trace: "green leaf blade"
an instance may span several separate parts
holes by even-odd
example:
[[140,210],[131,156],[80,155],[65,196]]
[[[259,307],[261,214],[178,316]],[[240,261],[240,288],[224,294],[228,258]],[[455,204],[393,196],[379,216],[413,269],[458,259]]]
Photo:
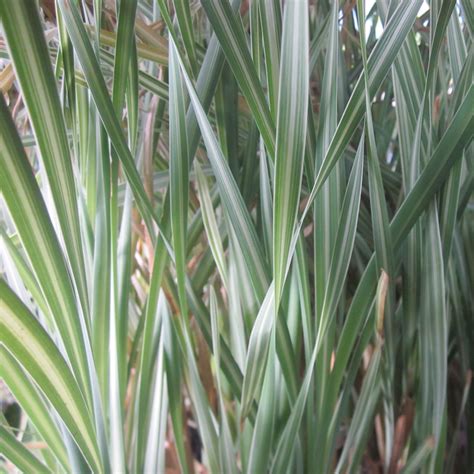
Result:
[[308,66],[309,44],[308,22],[306,14],[307,8],[307,1],[288,2],[285,8],[283,23],[283,40],[280,73],[280,87],[279,91],[275,171],[273,222],[273,270],[275,286],[275,311],[278,311],[283,285],[287,270],[289,249],[297,218],[303,169],[306,133],[309,86],[309,70]]

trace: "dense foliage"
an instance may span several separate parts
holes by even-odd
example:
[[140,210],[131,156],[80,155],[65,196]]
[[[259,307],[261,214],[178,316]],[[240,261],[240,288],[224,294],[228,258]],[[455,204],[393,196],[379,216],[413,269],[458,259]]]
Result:
[[472,0],[38,0],[0,0],[0,251],[0,374],[1,380],[0,471],[98,473],[187,473],[472,472],[474,467],[474,395],[470,385],[474,363],[474,199],[474,84],[474,11]]

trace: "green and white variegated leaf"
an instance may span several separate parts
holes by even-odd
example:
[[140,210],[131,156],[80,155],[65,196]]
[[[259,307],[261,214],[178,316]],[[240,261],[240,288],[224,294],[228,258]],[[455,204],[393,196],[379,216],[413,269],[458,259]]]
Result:
[[[421,300],[421,312],[419,336],[421,369],[420,376],[420,400],[419,417],[414,423],[419,423],[420,435],[427,437],[433,434],[435,444],[434,455],[441,441],[443,420],[445,413],[447,390],[448,322],[445,299],[446,291],[441,239],[436,201],[432,201],[427,214],[426,245],[424,259],[425,264]],[[434,469],[435,456],[433,456],[431,465]]]
[[[13,241],[14,236],[8,236],[2,227],[0,230],[0,241],[3,246],[2,251],[3,262],[6,267],[5,270],[7,281],[10,281],[8,277],[8,273],[9,258],[19,275],[24,286],[31,294],[35,303],[46,318],[50,324],[54,324],[50,311],[42,293],[39,285],[32,270],[25,260],[24,257]],[[14,291],[20,296],[18,288],[13,287]],[[23,298],[22,300],[26,305],[27,303]]]
[[229,2],[223,2],[219,0],[203,0],[202,4],[213,27],[227,60],[248,103],[266,146],[269,155],[274,158],[275,150],[275,127],[254,65],[248,48],[242,25],[233,11]]
[[187,224],[189,175],[188,152],[188,141],[185,120],[186,106],[185,102],[186,96],[177,58],[177,51],[172,41],[169,48],[170,56],[170,91],[169,114],[170,128],[169,133],[170,141],[169,150],[170,172],[170,200],[172,236],[175,254],[175,260],[180,304],[183,316],[187,317],[187,308],[185,287]]
[[221,471],[231,474],[236,474],[239,472],[237,468],[235,452],[229,425],[225,403],[224,395],[221,378],[220,359],[220,343],[217,299],[215,293],[214,288],[210,286],[210,307],[213,345],[213,349],[216,365],[216,377],[219,402],[219,458]]
[[260,196],[261,218],[262,222],[263,236],[265,244],[266,254],[271,257],[273,254],[273,214],[272,183],[274,175],[274,168],[273,164],[267,157],[262,140],[260,140],[260,155],[259,166]]
[[[362,1],[358,0],[359,24],[361,49],[363,62],[363,71],[365,88],[366,118],[364,132],[367,139],[368,172],[371,218],[377,268],[382,270],[392,282],[395,278],[394,271],[394,257],[389,226],[389,219],[375,137],[372,110],[372,98],[370,94],[368,74],[365,26],[365,5]],[[394,423],[393,386],[392,387],[394,360],[394,329],[395,291],[394,285],[390,283],[386,300],[384,303],[385,315],[385,351],[387,363],[383,366],[387,369],[384,373],[384,400],[385,442],[386,446],[385,455],[385,465],[389,466],[391,458],[394,432],[395,428]]]
[[282,51],[280,67],[275,172],[273,206],[273,264],[275,313],[278,311],[289,259],[289,250],[297,219],[304,160],[309,90],[309,71],[308,67],[309,39],[307,10],[308,6],[307,1],[300,0],[287,2],[284,9]]
[[85,321],[81,319],[82,314],[78,308],[72,284],[63,254],[42,196],[2,95],[0,99],[0,115],[2,123],[0,130],[0,187],[21,241],[40,287],[53,316],[80,387],[80,391],[86,398],[88,405],[92,406],[92,398],[90,384],[90,374],[86,355],[88,342]]
[[355,240],[357,224],[360,206],[363,170],[364,138],[362,136],[356,155],[351,173],[349,179],[342,207],[336,236],[330,266],[321,313],[321,317],[316,338],[316,347],[320,344],[325,334],[330,319],[333,315],[340,297],[349,266]]
[[[239,279],[239,275],[237,265],[237,253],[238,247],[231,242],[229,249],[229,295],[228,295],[230,338],[230,344],[233,356],[241,371],[243,371],[245,366],[245,361],[247,349],[247,343],[244,316],[246,309],[242,302],[246,299],[254,300],[251,288],[248,292],[241,288],[242,279]],[[231,240],[235,240],[234,235]],[[251,298],[246,298],[248,294]]]
[[[369,87],[372,96],[385,78],[415,20],[423,0],[403,0],[399,4],[368,59],[367,67]],[[362,75],[356,84],[327,151],[310,194],[305,210],[308,209],[333,167],[342,154],[354,133],[363,116],[365,108],[365,94],[364,79]]]
[[360,459],[363,453],[363,449],[373,424],[374,413],[380,396],[382,385],[380,372],[382,347],[378,344],[372,354],[369,366],[365,375],[361,390],[357,402],[349,430],[347,434],[342,452],[335,472],[339,473],[344,471],[344,468],[348,462],[347,470],[351,470],[360,465]]
[[72,270],[71,275],[78,289],[83,312],[87,315],[89,308],[79,217],[71,156],[64,120],[52,70],[48,51],[36,6],[27,0],[20,0],[14,3],[4,2],[0,3],[0,14],[10,53],[21,88],[22,94],[28,109],[29,117],[46,172],[62,235],[61,241],[67,251],[67,263]]
[[263,382],[262,391],[249,452],[249,456],[247,468],[247,472],[267,472],[269,469],[269,464],[273,439],[277,405],[277,396],[276,359],[276,350],[274,346],[275,341],[273,337],[270,343],[269,355],[267,360]]
[[281,13],[280,2],[277,0],[258,0],[259,10],[263,40],[263,46],[265,57],[265,65],[267,76],[268,90],[270,109],[273,117],[276,119],[278,106],[279,77],[280,66],[281,36]]
[[315,364],[318,353],[329,322],[341,293],[353,249],[360,204],[363,169],[363,157],[364,141],[362,136],[351,173],[345,196],[332,257],[319,328],[310,361],[307,366],[305,376],[287,423],[278,442],[272,467],[272,472],[279,473],[286,472],[286,464],[291,457],[296,445],[297,435],[300,426],[309,392]]
[[164,331],[161,332],[157,354],[155,374],[154,373],[153,393],[151,397],[151,403],[149,431],[147,442],[144,466],[144,472],[164,472],[165,460],[165,444],[168,408],[168,391],[167,380],[164,368],[164,344],[163,340],[164,336]]
[[60,432],[51,415],[51,411],[38,391],[38,390],[19,363],[6,348],[2,344],[0,347],[0,358],[2,362],[0,366],[0,376],[5,382],[19,404],[26,413],[40,435],[66,471],[70,469],[67,452]]
[[[332,253],[340,215],[343,195],[343,170],[344,164],[342,160],[335,165],[314,201],[314,273],[315,277],[314,290],[316,318],[316,326],[312,320],[306,327],[307,336],[305,346],[305,353],[308,361],[314,343],[313,336],[321,315],[325,289],[330,266]],[[321,95],[320,118],[315,154],[315,169],[320,167],[333,135],[337,127],[338,107],[338,92],[341,80],[338,74],[340,58],[339,43],[338,2],[334,0],[329,17],[327,32],[327,38],[320,38],[320,43],[327,42],[326,57]],[[315,386],[315,398],[317,402],[317,413],[322,413],[323,410],[333,344],[335,324],[331,324],[328,330],[328,335],[325,339],[318,359],[316,363]],[[326,436],[327,430],[320,424],[316,427],[312,421],[312,410],[308,403],[308,436],[318,435],[322,444],[329,438]],[[317,451],[313,450],[308,454],[311,463],[316,462]],[[309,442],[317,443],[316,439]]]
[[[132,189],[138,206],[151,236],[154,237],[153,222],[156,218],[154,210],[146,194],[142,183],[114,110],[112,102],[107,90],[104,78],[100,72],[100,68],[88,38],[86,30],[82,22],[76,5],[69,0],[58,0],[58,4],[62,13],[67,30],[84,73],[88,85],[109,138],[122,164],[126,176]],[[172,254],[171,247],[168,242],[167,248]]]
[[183,333],[182,349],[184,357],[187,363],[187,380],[190,396],[199,428],[204,449],[207,456],[210,468],[214,472],[220,472],[219,465],[219,445],[216,421],[208,403],[204,387],[200,378],[196,360],[192,346],[190,335],[184,327]]
[[224,251],[216,219],[208,185],[206,178],[203,173],[202,169],[197,160],[194,166],[197,186],[201,207],[204,226],[211,251],[221,278],[225,288],[229,288],[228,285],[227,274]]
[[91,412],[87,406],[71,370],[54,343],[36,319],[10,289],[4,281],[0,279],[0,288],[2,295],[0,302],[0,324],[1,344],[5,346],[24,368],[40,389],[45,397],[56,411],[78,445],[92,469],[98,473],[103,472],[103,465],[98,446]]
[[[315,296],[317,312],[321,311],[327,274],[329,268],[333,245],[339,217],[341,201],[340,163],[330,175],[315,200],[314,220],[317,224],[315,228]],[[327,55],[328,59],[325,64],[320,111],[321,115],[325,119],[320,122],[318,133],[318,140],[316,150],[316,168],[320,167],[337,125],[337,107],[338,33],[339,35],[337,18],[338,12],[337,1],[333,3],[330,21],[330,25],[327,49]]]
[[[320,190],[334,166],[348,144],[363,116],[365,101],[364,79],[360,77],[354,89],[344,112],[340,120],[310,193],[295,232],[292,239],[288,256],[291,260],[297,241],[297,237],[303,226],[303,221],[312,205],[315,197]],[[375,92],[383,81],[415,19],[423,0],[404,0],[398,7],[386,27],[380,39],[377,43],[368,60],[369,86],[371,94]]]
[[111,229],[111,204],[110,200],[111,192],[111,173],[108,140],[99,117],[96,114],[93,126],[97,139],[95,150],[96,160],[96,199],[94,227],[95,235],[93,251],[93,281],[91,295],[91,309],[92,325],[91,336],[96,370],[100,384],[103,407],[108,407],[108,394],[107,390],[109,374],[109,346],[103,342],[109,337],[110,329],[110,318],[105,316],[110,314],[111,297],[110,290],[111,242],[112,238]]
[[266,272],[266,265],[254,227],[247,209],[227,163],[224,157],[194,88],[181,60],[180,61],[181,70],[185,82],[208,153],[209,158],[219,190],[223,206],[231,224],[236,232],[240,237],[239,241],[252,282],[257,299],[262,299],[268,286],[268,280]]
[[[426,209],[437,192],[449,176],[449,172],[462,155],[458,152],[473,140],[474,131],[474,86],[471,86],[462,105],[458,110],[451,123],[417,181],[391,222],[390,227],[393,248],[395,253],[399,250],[402,243],[420,216]],[[333,370],[334,377],[332,383],[335,387],[339,387],[344,374],[344,368],[347,364],[359,330],[364,321],[374,297],[377,283],[377,275],[374,254],[370,260],[362,276],[347,315],[346,322],[343,327],[336,353],[335,364]]]
[[[455,224],[457,215],[456,211],[459,202],[461,183],[462,162],[460,161],[453,170],[450,177],[443,190],[440,214],[440,228],[443,247],[443,256],[445,265],[447,264],[451,250]],[[466,47],[457,15],[453,14],[447,27],[448,50],[453,81],[456,86],[457,91],[462,84],[462,73],[464,64],[468,62]]]
[[28,473],[28,472],[42,474],[50,474],[51,472],[29,449],[10,432],[5,427],[0,425],[0,453],[9,460],[23,472]]
[[180,32],[182,37],[188,59],[193,71],[196,72],[198,67],[196,56],[195,40],[194,37],[192,19],[189,0],[176,0],[174,3],[175,13]]
[[462,8],[466,18],[466,23],[469,29],[471,40],[471,42],[474,35],[474,7],[469,0],[461,0],[461,2]]
[[[360,37],[363,62],[363,71],[365,88],[366,120],[365,132],[367,140],[368,169],[372,224],[374,235],[375,254],[378,268],[382,269],[393,279],[394,256],[392,250],[391,237],[389,229],[389,221],[379,160],[377,152],[371,106],[372,98],[370,94],[366,47],[365,40],[365,8],[362,1],[358,0],[359,16],[360,14],[359,26],[361,33]],[[393,297],[389,295],[387,307],[393,304]],[[391,318],[391,309],[389,313]]]
[[[45,2],[0,0],[4,42],[0,41],[0,241],[0,267],[4,268],[0,305],[0,354],[6,362],[0,370],[24,412],[17,438],[0,412],[3,448],[24,472],[160,472],[171,468],[187,474],[198,467],[188,421],[195,425],[201,444],[199,466],[210,472],[304,472],[357,471],[365,466],[366,452],[388,472],[395,466],[408,472],[453,470],[468,402],[470,379],[453,385],[458,420],[446,417],[446,374],[468,372],[470,349],[473,264],[471,208],[474,178],[473,6],[467,0],[375,0],[365,16],[366,1],[314,0],[155,0],[56,0],[56,13]],[[419,375],[413,391],[416,409],[411,436],[395,450],[395,413],[410,389],[411,372]],[[376,409],[383,430],[373,430]],[[370,449],[376,436],[379,450]],[[23,323],[21,336],[13,330]]]
[[144,318],[143,341],[141,345],[141,350],[140,359],[138,365],[138,375],[139,377],[137,385],[136,406],[138,424],[136,444],[135,469],[137,472],[143,470],[143,466],[146,446],[146,440],[149,433],[148,429],[149,419],[148,413],[151,393],[150,384],[153,377],[153,369],[155,361],[156,353],[162,328],[163,316],[166,312],[162,307],[166,305],[161,287],[163,275],[167,261],[167,256],[162,239],[158,239],[155,251],[155,256],[148,297],[145,310]]
[[399,473],[404,474],[412,474],[420,471],[426,466],[426,462],[429,457],[433,451],[434,445],[433,437],[429,437],[424,443],[420,445],[418,449],[409,457],[406,463]]
[[184,438],[185,434],[183,412],[183,406],[181,398],[182,382],[181,382],[183,362],[176,335],[173,328],[169,312],[165,311],[163,315],[163,341],[165,372],[164,378],[168,389],[168,410],[173,428],[173,434],[177,453],[181,471],[185,474],[189,472]]
[[[109,361],[106,387],[108,386],[108,402],[110,417],[110,462],[112,471],[122,472],[126,471],[125,438],[123,427],[124,419],[123,399],[125,395],[126,373],[126,351],[128,323],[128,295],[129,283],[127,279],[131,266],[131,256],[127,248],[130,244],[131,234],[130,216],[131,212],[131,189],[127,182],[121,226],[119,222],[118,191],[118,178],[119,160],[113,148],[111,158],[110,225],[110,259],[108,271],[110,286]],[[126,102],[129,145],[133,153],[136,144],[138,117],[138,68],[134,27],[138,1],[132,0],[127,2],[116,3],[118,14],[118,21],[113,73],[112,102],[116,116],[120,121],[124,105]]]
[[273,325],[272,322],[274,314],[274,288],[272,283],[262,304],[253,327],[249,342],[244,373],[241,404],[242,408],[242,416],[245,417],[249,412],[256,397],[257,397],[260,391],[268,353]]

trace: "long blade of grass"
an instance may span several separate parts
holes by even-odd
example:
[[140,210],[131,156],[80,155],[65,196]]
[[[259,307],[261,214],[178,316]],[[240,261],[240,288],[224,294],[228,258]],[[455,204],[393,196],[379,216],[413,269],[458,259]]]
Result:
[[425,465],[427,460],[431,454],[434,448],[434,442],[432,437],[430,437],[410,456],[402,470],[400,472],[403,474],[412,474],[420,471]]
[[170,126],[169,130],[170,140],[169,152],[170,168],[170,195],[172,236],[175,254],[179,297],[183,317],[187,317],[187,309],[185,284],[186,266],[186,252],[187,226],[189,174],[187,131],[185,125],[185,90],[180,72],[174,43],[171,43],[169,48],[170,56],[170,91],[169,114]]
[[[363,77],[360,77],[354,89],[334,135],[307,200],[306,204],[292,239],[288,256],[292,257],[297,241],[297,235],[302,227],[304,219],[314,200],[335,164],[340,157],[352,136],[363,115],[365,99]],[[401,3],[398,7],[373,51],[368,60],[369,85],[370,91],[375,93],[386,75],[415,19],[422,0]],[[289,260],[287,264],[287,272],[289,265]]]
[[[445,181],[452,167],[460,156],[460,152],[473,138],[472,126],[474,125],[474,86],[471,86],[465,100],[458,110],[447,130],[414,186],[392,220],[390,226],[394,251],[397,251],[405,238],[422,213],[428,206],[433,197]],[[350,354],[351,349],[354,345],[359,330],[366,317],[375,292],[376,281],[375,268],[375,259],[373,255],[363,274],[351,304],[340,338],[336,354],[335,365],[333,369],[332,386],[333,391],[340,385]]]
[[163,327],[164,351],[166,379],[168,390],[169,413],[171,418],[176,446],[180,467],[183,473],[187,474],[189,472],[188,461],[186,454],[184,437],[185,431],[183,416],[183,403],[179,396],[181,389],[182,364],[183,364],[177,338],[169,316],[168,312],[164,313]]
[[248,103],[266,146],[268,152],[271,157],[275,157],[275,127],[254,65],[247,45],[243,29],[231,7],[229,2],[221,2],[217,0],[204,0],[202,4],[212,25],[222,47],[227,60]]
[[[444,261],[446,265],[449,258],[454,231],[456,213],[452,210],[457,209],[459,200],[461,181],[461,176],[462,162],[459,162],[453,170],[451,175],[443,190],[443,196],[440,214],[440,227],[442,236]],[[464,64],[466,63],[467,55],[466,47],[457,16],[453,14],[448,25],[448,32],[447,36],[448,42],[448,51],[449,55],[453,81],[458,91],[459,85]]]
[[247,472],[265,472],[268,470],[274,434],[275,419],[277,398],[276,389],[275,363],[276,363],[275,353],[274,340],[270,342],[269,354],[265,370],[266,371],[263,382],[261,398],[254,427],[247,465]]
[[48,214],[46,207],[6,105],[2,96],[0,100],[0,115],[3,125],[0,131],[0,161],[1,165],[0,182],[4,198],[32,267],[58,328],[67,353],[80,385],[82,394],[86,397],[89,406],[92,406],[90,375],[86,354],[87,332],[78,310],[72,284],[60,246]]
[[335,472],[339,473],[343,471],[346,463],[348,462],[347,471],[352,473],[360,463],[360,458],[363,453],[363,448],[368,435],[376,406],[380,395],[381,387],[380,364],[381,366],[381,347],[377,346],[371,357],[370,364],[367,370],[357,402],[351,423],[350,428],[345,441],[344,447],[338,462]]
[[[123,268],[128,269],[130,256],[126,255],[120,262],[124,267],[119,266],[119,246],[127,243],[128,208],[125,204],[121,233],[123,240],[119,240],[118,205],[118,157],[112,152],[111,174],[110,225],[110,252],[109,275],[110,287],[109,336],[110,344],[108,357],[109,363],[109,368],[107,376],[110,418],[111,450],[111,469],[118,472],[126,471],[125,446],[123,431],[123,412],[122,401],[125,395],[124,380],[125,370],[126,352],[124,332],[128,321],[126,309],[120,306],[125,305],[128,301],[124,296],[125,279],[129,274],[122,272]],[[116,51],[114,62],[112,97],[112,101],[117,117],[121,117],[125,96],[127,100],[129,142],[133,151],[136,133],[136,115],[138,88],[138,74],[136,70],[137,63],[133,61],[136,56],[136,45],[134,39],[134,28],[137,5],[137,0],[126,2],[116,2],[116,8],[118,12]],[[130,188],[126,189],[130,195]]]
[[19,300],[4,281],[0,281],[0,289],[3,297],[0,301],[0,313],[1,341],[30,375],[59,415],[75,440],[93,470],[97,472],[103,472],[103,467],[91,414],[82,396],[74,376],[52,340],[31,313]]
[[267,77],[269,102],[272,115],[275,119],[277,117],[279,82],[281,39],[281,31],[282,27],[281,20],[281,11],[279,2],[276,0],[265,1],[265,0],[258,1],[263,41],[263,46],[265,57],[265,65]]
[[[366,105],[366,122],[365,131],[367,139],[368,170],[371,217],[374,241],[376,264],[378,269],[382,269],[391,281],[395,281],[394,268],[394,259],[389,224],[389,220],[375,136],[371,105],[373,100],[370,95],[367,68],[367,55],[365,39],[365,4],[358,0],[358,11],[361,49],[362,55]],[[394,286],[390,283],[385,308],[385,351],[387,363],[383,365],[386,370],[384,374],[384,399],[385,429],[385,466],[389,465],[391,457],[391,449],[393,444],[394,424],[394,413],[393,400],[394,392],[392,387],[394,360],[394,319],[395,297]]]
[[150,420],[144,466],[144,472],[163,472],[165,463],[165,439],[167,419],[168,403],[168,389],[166,375],[164,369],[163,331],[160,336],[160,340],[157,355],[154,383],[154,388],[151,400]]
[[[445,413],[447,374],[448,325],[445,302],[445,279],[441,241],[437,208],[437,202],[432,202],[428,211],[428,225],[426,233],[427,244],[424,261],[426,266],[424,271],[421,301],[421,323],[424,327],[419,333],[421,367],[420,382],[420,407],[416,421],[419,427],[421,436],[434,436],[435,448],[432,454],[436,454],[440,442],[443,419]],[[431,460],[431,466],[435,466],[435,455]]]
[[181,348],[187,364],[188,373],[186,374],[188,378],[187,382],[197,421],[200,428],[204,448],[207,455],[211,471],[220,472],[218,435],[216,429],[216,423],[213,414],[210,409],[202,381],[199,376],[198,368],[191,343],[190,335],[182,323],[180,330],[182,335],[180,339]]
[[[316,328],[320,320],[325,291],[340,214],[343,195],[343,163],[339,161],[329,175],[319,194],[315,198],[313,215],[315,224],[314,235],[314,269],[315,279],[314,290],[316,318]],[[338,104],[339,36],[338,13],[338,2],[333,2],[327,28],[327,41],[326,60],[321,94],[320,119],[315,157],[315,169],[320,167],[333,135],[337,126]],[[333,349],[333,333],[335,325],[331,324],[316,364],[315,385],[315,395],[317,406],[316,414],[318,418],[323,415],[324,400],[327,383],[331,353]],[[321,444],[327,439],[326,430],[319,422],[316,427],[313,419],[312,398],[308,403],[308,443],[319,443],[312,437],[317,436]],[[309,360],[314,341],[315,325],[312,320],[307,329],[311,335],[305,337],[305,348],[306,360]],[[317,450],[309,450],[309,463],[323,466],[322,462],[316,460]],[[321,44],[324,38],[320,38]],[[327,450],[322,449],[323,454]]]
[[91,304],[92,330],[92,340],[95,365],[100,385],[103,406],[108,407],[109,354],[109,347],[103,342],[109,337],[110,325],[110,317],[109,319],[111,300],[110,288],[111,282],[110,278],[111,252],[111,172],[108,141],[99,118],[96,114],[93,126],[96,138],[95,148],[96,162],[96,199],[94,227],[93,270],[93,282]]
[[242,417],[246,416],[250,410],[255,396],[260,392],[263,375],[265,371],[265,365],[261,362],[266,360],[270,343],[272,328],[272,319],[274,316],[274,293],[272,284],[261,306],[252,330],[249,342],[244,373],[244,378],[242,390],[242,398],[241,402],[242,412]]
[[144,317],[145,318],[143,339],[138,367],[139,380],[138,378],[136,401],[137,409],[138,430],[136,443],[135,468],[138,472],[143,469],[143,465],[145,453],[145,442],[148,431],[148,410],[150,393],[149,388],[149,384],[152,377],[152,370],[156,354],[157,344],[157,339],[161,325],[161,320],[158,311],[159,298],[163,275],[167,261],[167,256],[162,239],[158,239],[155,249],[155,256]]
[[189,2],[185,0],[177,0],[174,4],[176,18],[183,41],[188,59],[194,73],[196,73],[198,66],[196,58],[196,52],[193,28],[191,12]]
[[231,474],[236,474],[238,473],[231,433],[230,432],[229,423],[226,410],[220,371],[220,340],[219,335],[217,299],[213,287],[210,287],[210,306],[213,346],[214,353],[216,364],[216,374],[217,388],[219,400],[219,456],[220,466],[222,471]]
[[4,2],[0,2],[0,15],[7,40],[9,50],[28,110],[29,116],[45,168],[62,234],[62,240],[67,251],[67,263],[71,265],[71,275],[77,287],[84,314],[88,314],[89,306],[80,227],[75,185],[70,151],[59,100],[50,63],[49,56],[36,6],[28,1],[20,0],[11,4]]
[[[77,55],[104,126],[124,169],[126,175],[132,189],[138,206],[151,235],[155,236],[152,223],[157,220],[154,210],[145,192],[139,175],[117,118],[114,111],[112,102],[108,93],[106,85],[90,43],[86,30],[82,22],[76,5],[69,0],[57,0],[63,16],[64,21]],[[171,249],[170,245],[166,246]]]
[[273,220],[273,265],[274,287],[274,309],[276,315],[279,308],[292,236],[294,232],[298,209],[304,160],[309,86],[309,75],[308,64],[309,46],[307,13],[307,1],[288,2],[284,9],[282,49],[280,72],[280,84],[278,100],[277,137],[276,145]]
[[208,156],[215,175],[222,201],[229,216],[229,221],[239,236],[241,236],[240,243],[257,298],[262,297],[268,284],[266,273],[266,264],[262,255],[259,242],[254,227],[239,190],[220,148],[201,104],[184,66],[180,60],[181,70],[201,131],[208,152]]
[[[399,5],[386,26],[382,35],[368,59],[367,68],[369,87],[371,95],[376,92],[389,70],[415,19],[423,0],[403,0]],[[363,115],[365,107],[365,94],[364,79],[362,75],[358,80],[336,130],[319,171],[309,197],[307,208],[311,203],[350,140]]]
[[[140,373],[149,373],[149,358],[153,356],[150,349],[152,341],[153,329],[155,325],[155,313],[158,291],[166,262],[165,248],[162,240],[158,240],[155,254],[159,257],[155,261],[149,300],[147,306],[142,355],[140,366]],[[207,50],[196,85],[196,90],[201,100],[204,109],[209,108],[217,83],[217,79],[223,64],[223,56],[215,36],[213,36]],[[188,109],[186,117],[186,127],[188,131],[189,145],[189,155],[193,156],[199,141],[199,130],[193,106]],[[194,291],[188,288],[188,298],[191,309],[197,317],[201,328],[210,344],[211,339],[210,328],[205,326],[210,322],[202,314],[202,307],[197,300]],[[241,374],[235,374],[236,365],[232,365],[233,359],[228,357],[230,353],[223,351],[223,364],[233,384],[234,391],[240,388],[239,378]],[[146,420],[147,407],[147,379],[145,375],[142,380],[144,385],[140,392],[140,404],[142,408],[138,410],[141,420]],[[163,228],[165,232],[170,229],[170,213],[165,213],[163,220]],[[179,433],[178,422],[179,414],[174,410],[175,416],[173,417],[175,433]],[[185,466],[183,453],[180,446],[179,448],[181,467]],[[145,431],[139,430],[139,440]],[[238,0],[234,0],[233,9],[237,6]],[[139,426],[145,425],[142,421]],[[172,402],[173,397],[169,396]]]
[[15,438],[15,436],[9,432],[6,428],[0,425],[0,453],[1,453],[23,472],[34,472],[40,474],[50,474],[51,471],[36,457],[31,452],[25,445]]
[[326,285],[319,324],[316,337],[315,350],[317,352],[328,327],[329,319],[333,316],[339,299],[342,292],[343,284],[346,277],[354,244],[360,205],[363,170],[363,153],[365,140],[362,136],[356,155],[344,198],[341,211],[338,228],[333,249],[327,283]]
[[201,206],[204,225],[209,243],[216,265],[225,288],[229,288],[228,283],[224,252],[219,230],[215,216],[209,189],[207,182],[201,167],[196,160],[194,167],[195,169],[196,180]]
[[2,361],[0,369],[0,375],[11,391],[22,408],[25,411],[38,432],[66,471],[70,469],[68,457],[61,433],[53,421],[48,407],[34,385],[18,362],[4,346],[0,346],[0,357]]
[[315,343],[311,357],[306,369],[306,373],[295,403],[292,408],[290,416],[278,443],[272,467],[272,472],[286,472],[286,466],[295,448],[295,442],[304,411],[311,383],[315,362],[324,336],[342,290],[342,285],[345,279],[354,244],[357,220],[359,210],[362,182],[364,141],[362,137],[353,166],[344,200],[335,244],[331,261],[331,266],[325,293],[322,312]]
[[50,324],[54,324],[54,320],[51,315],[50,310],[44,297],[40,287],[31,268],[26,262],[24,257],[13,241],[13,236],[9,237],[1,227],[0,230],[0,234],[1,240],[4,245],[2,255],[6,260],[7,254],[11,259],[25,287],[31,294],[35,303]]

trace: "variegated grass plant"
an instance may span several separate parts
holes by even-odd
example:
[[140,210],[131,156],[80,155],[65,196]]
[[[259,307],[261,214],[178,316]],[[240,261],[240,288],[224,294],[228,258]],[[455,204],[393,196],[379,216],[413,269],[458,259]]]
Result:
[[0,425],[1,472],[47,473],[187,473],[472,472],[474,459],[474,397],[470,386],[474,355],[473,290],[474,282],[473,157],[474,111],[473,60],[474,8],[471,0],[173,0],[0,0],[1,38],[0,158],[1,220],[0,376],[22,410],[17,425],[2,411]]

